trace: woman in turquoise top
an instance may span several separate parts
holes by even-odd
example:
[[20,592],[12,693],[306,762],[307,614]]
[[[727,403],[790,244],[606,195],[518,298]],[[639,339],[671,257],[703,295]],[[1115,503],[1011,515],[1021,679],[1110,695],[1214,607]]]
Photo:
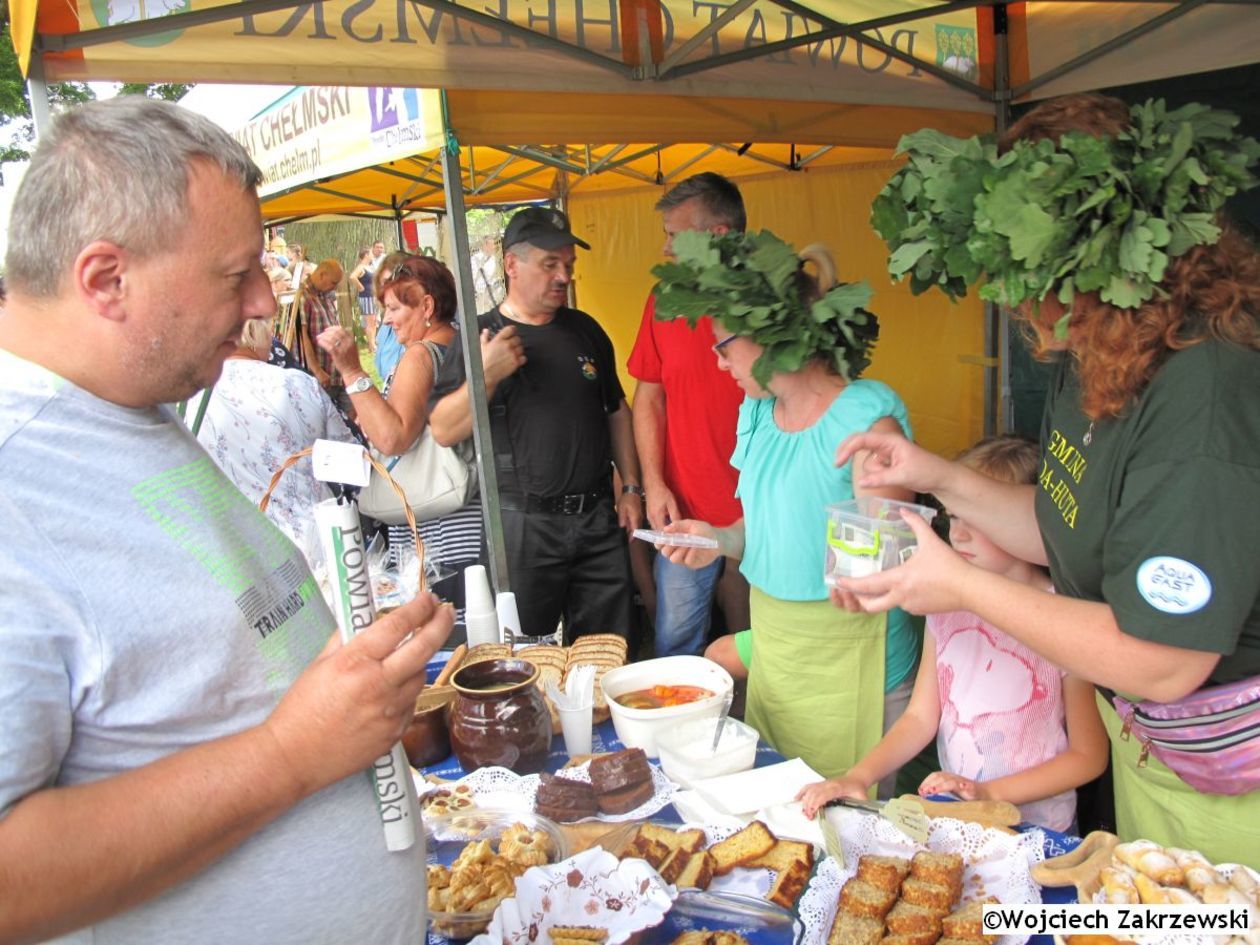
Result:
[[[672,524],[670,529],[715,537],[718,550],[663,547],[673,561],[701,568],[721,554],[738,560],[751,588],[752,647],[746,719],[782,754],[800,757],[821,774],[845,772],[876,742],[906,706],[918,646],[914,630],[904,612],[881,615],[848,614],[830,606],[824,572],[828,504],[872,494],[905,501],[913,497],[902,488],[854,489],[849,467],[837,468],[833,462],[835,438],[866,431],[912,433],[904,404],[888,386],[878,381],[848,380],[838,372],[833,350],[812,351],[794,371],[772,372],[764,385],[754,375],[754,367],[766,350],[752,335],[735,332],[721,320],[714,322],[716,357],[747,394],[741,409],[733,465],[741,471],[738,492],[746,516],[721,530],[691,519]],[[818,283],[831,286],[835,271],[825,250],[810,248],[801,255],[818,266]],[[813,279],[802,279],[798,290],[818,295]]]

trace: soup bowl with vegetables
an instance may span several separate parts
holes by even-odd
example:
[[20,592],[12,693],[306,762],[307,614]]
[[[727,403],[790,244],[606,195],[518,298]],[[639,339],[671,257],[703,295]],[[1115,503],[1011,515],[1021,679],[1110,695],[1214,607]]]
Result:
[[606,672],[600,683],[618,738],[628,747],[642,748],[650,758],[657,758],[656,738],[657,734],[686,720],[718,716],[733,688],[732,677],[716,663],[699,656],[672,656],[629,664]]

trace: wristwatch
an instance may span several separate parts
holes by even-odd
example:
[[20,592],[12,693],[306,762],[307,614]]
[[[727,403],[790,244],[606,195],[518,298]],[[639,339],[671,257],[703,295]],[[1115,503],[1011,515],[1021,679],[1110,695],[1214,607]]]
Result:
[[640,485],[634,484],[624,484],[621,489],[622,494],[634,494],[642,498],[645,496],[644,490]]
[[365,374],[349,384],[345,388],[348,394],[355,394],[364,392],[370,389],[374,386],[370,377]]

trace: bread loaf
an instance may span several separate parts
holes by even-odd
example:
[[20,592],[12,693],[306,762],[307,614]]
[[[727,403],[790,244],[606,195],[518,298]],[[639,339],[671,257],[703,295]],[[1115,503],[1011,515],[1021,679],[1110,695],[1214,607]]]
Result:
[[648,780],[632,784],[618,791],[598,792],[596,796],[598,808],[602,813],[611,814],[623,814],[633,810],[647,802],[654,794],[654,786],[649,776]]
[[642,749],[634,748],[624,750],[592,759],[589,766],[590,780],[597,794],[621,791],[634,785],[644,782],[651,783],[651,775],[646,756]]
[[596,815],[597,803],[595,792],[589,783],[543,773],[535,801],[535,811],[560,823],[570,823]]

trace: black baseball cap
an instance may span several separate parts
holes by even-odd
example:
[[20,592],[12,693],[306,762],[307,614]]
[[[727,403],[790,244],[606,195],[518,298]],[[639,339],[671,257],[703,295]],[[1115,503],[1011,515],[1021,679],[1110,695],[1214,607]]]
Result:
[[516,213],[509,222],[503,236],[502,247],[505,251],[515,244],[524,242],[545,250],[552,250],[573,244],[589,251],[589,244],[572,234],[568,218],[562,211],[546,207],[530,206]]

